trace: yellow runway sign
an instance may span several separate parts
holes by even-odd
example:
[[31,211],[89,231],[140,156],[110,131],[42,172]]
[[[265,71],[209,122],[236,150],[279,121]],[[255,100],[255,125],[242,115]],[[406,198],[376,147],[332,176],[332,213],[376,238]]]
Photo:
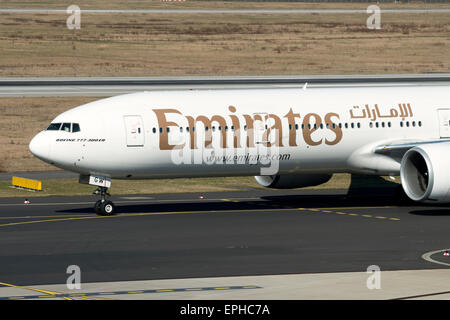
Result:
[[24,178],[16,177],[13,176],[12,179],[12,185],[15,187],[23,188],[32,190],[41,191],[42,191],[42,182],[40,181],[33,180]]

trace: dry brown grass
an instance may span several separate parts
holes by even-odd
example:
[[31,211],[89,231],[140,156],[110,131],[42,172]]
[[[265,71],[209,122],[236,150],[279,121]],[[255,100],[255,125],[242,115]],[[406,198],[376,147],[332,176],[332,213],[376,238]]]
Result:
[[0,171],[8,172],[17,171],[29,171],[54,170],[55,168],[37,159],[29,152],[28,145],[32,137],[41,130],[45,129],[53,118],[60,113],[83,103],[98,99],[96,98],[1,98],[0,103]]
[[[215,178],[168,179],[154,180],[128,181],[114,180],[110,191],[114,194],[149,194],[172,193],[200,193],[230,191],[242,191],[246,189],[265,189],[258,185],[253,177],[229,177],[225,178],[217,177]],[[77,179],[49,179],[43,181],[43,192],[33,192],[12,188],[10,186],[10,181],[0,181],[0,197],[24,197],[73,195],[89,195],[95,187],[77,183]],[[302,189],[349,189],[351,178],[349,174],[335,174],[329,182],[318,186],[305,188]],[[374,187],[385,188],[395,186],[395,183],[399,183],[398,179],[394,182],[390,181],[386,182],[386,178],[382,179],[378,179],[367,177],[359,177],[356,182],[356,187],[361,188],[367,188]]]
[[[382,30],[368,30],[365,26],[367,14],[296,14],[282,15],[240,14],[236,15],[164,14],[139,14],[129,15],[82,14],[82,30],[68,30],[65,25],[67,14],[0,14],[0,76],[115,76],[186,75],[253,75],[276,74],[351,74],[450,72],[450,28],[448,14],[394,14],[382,13]],[[98,98],[12,98],[0,100],[0,171],[45,170],[51,167],[33,158],[28,151],[28,144],[32,136],[47,125],[60,112]],[[83,8],[153,8],[166,7],[189,8],[365,8],[368,4],[328,3],[322,4],[190,1],[180,4],[143,1],[110,1],[91,0],[77,2]],[[2,7],[50,7],[65,8],[72,2],[64,1],[20,1],[2,0]],[[444,4],[383,5],[381,7],[449,7]]]
[[[365,9],[370,3],[326,3],[312,2],[308,3],[300,2],[279,2],[233,1],[187,0],[184,2],[163,2],[159,0],[129,0],[125,1],[121,0],[79,0],[75,1],[71,0],[45,0],[41,1],[31,0],[2,0],[2,8],[53,8],[64,9],[75,3],[82,9],[181,9],[302,9],[306,8],[310,9],[314,8],[356,8]],[[422,1],[411,0],[410,3],[396,3],[392,0],[392,3],[381,3],[382,8],[431,8],[448,7],[447,3],[425,3]]]
[[[82,30],[67,30],[66,23],[67,14],[0,14],[0,76],[108,76],[225,75],[304,74],[350,74],[446,72],[450,71],[450,30],[449,17],[447,13],[413,14],[381,13],[382,30],[367,30],[366,25],[367,14],[145,14],[82,14]],[[315,7],[299,3],[228,3],[188,2],[179,6],[224,7],[230,6],[261,7]],[[325,7],[348,7],[349,4],[316,4]],[[108,7],[123,7],[119,1],[112,1]],[[89,7],[105,7],[94,1]],[[158,2],[148,5],[157,7],[167,5]],[[47,7],[54,2],[45,2],[39,6]],[[3,6],[14,6],[10,0]],[[368,4],[351,4],[355,7]]]

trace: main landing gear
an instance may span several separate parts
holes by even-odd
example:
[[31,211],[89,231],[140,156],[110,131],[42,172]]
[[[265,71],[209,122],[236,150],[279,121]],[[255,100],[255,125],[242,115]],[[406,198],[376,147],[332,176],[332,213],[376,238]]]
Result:
[[109,216],[114,215],[115,211],[115,206],[112,201],[108,200],[107,201],[107,197],[111,195],[107,192],[108,188],[104,187],[98,187],[93,193],[93,194],[100,195],[101,199],[96,202],[94,207],[96,214],[104,216]]

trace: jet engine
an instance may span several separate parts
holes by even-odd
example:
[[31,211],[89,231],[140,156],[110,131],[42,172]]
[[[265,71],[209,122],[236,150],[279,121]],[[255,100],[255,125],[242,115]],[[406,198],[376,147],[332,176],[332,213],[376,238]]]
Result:
[[269,188],[282,189],[289,189],[320,185],[330,180],[333,174],[285,174],[283,175],[257,176],[255,176],[256,181],[262,186]]
[[450,143],[433,143],[431,144],[426,144],[409,149],[404,155],[401,162],[400,175],[403,188],[408,197],[415,201],[430,202],[450,202],[450,165],[449,161],[450,151]]

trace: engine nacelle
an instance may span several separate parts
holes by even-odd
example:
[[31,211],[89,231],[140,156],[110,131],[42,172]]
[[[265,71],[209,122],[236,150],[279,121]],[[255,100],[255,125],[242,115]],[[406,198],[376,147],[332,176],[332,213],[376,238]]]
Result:
[[416,201],[441,202],[450,202],[450,164],[449,160],[450,154],[450,143],[434,143],[432,144],[427,144],[415,147],[407,151],[402,158],[400,173],[403,188],[408,197]]
[[332,174],[285,174],[283,175],[259,176],[255,176],[256,181],[262,186],[269,188],[282,189],[289,189],[320,185],[321,184],[325,183],[331,179]]

